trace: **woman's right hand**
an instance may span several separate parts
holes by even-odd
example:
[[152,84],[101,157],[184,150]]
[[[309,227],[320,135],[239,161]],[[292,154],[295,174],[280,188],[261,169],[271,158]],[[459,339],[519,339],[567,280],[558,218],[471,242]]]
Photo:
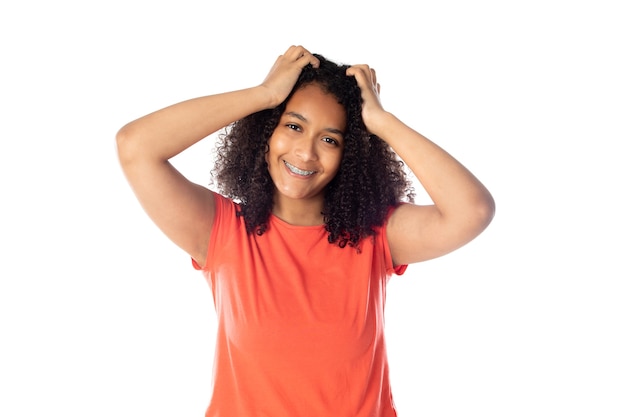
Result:
[[221,128],[252,113],[279,105],[288,97],[302,70],[308,64],[319,67],[319,60],[301,46],[291,46],[283,55],[279,56],[263,83],[251,88],[200,97],[177,103],[139,118],[122,127],[117,135],[118,154],[122,168],[133,190],[144,209],[159,228],[175,243],[189,254],[201,265],[205,261],[214,215],[214,201],[213,192],[202,186],[192,183],[173,167],[169,159]]
[[305,48],[301,46],[295,46],[291,45],[284,54],[279,56],[263,82],[262,81],[261,86],[267,88],[271,94],[273,107],[277,106],[285,100],[291,92],[302,70],[306,65],[310,64],[316,69],[319,65],[319,60]]

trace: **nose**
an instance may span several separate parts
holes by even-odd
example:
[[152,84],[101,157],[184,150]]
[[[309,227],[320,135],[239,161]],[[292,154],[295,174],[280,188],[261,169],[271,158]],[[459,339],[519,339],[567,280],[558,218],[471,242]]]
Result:
[[298,141],[296,146],[295,151],[296,156],[300,158],[303,161],[315,161],[318,157],[316,147],[316,142],[313,138],[307,137],[302,139]]

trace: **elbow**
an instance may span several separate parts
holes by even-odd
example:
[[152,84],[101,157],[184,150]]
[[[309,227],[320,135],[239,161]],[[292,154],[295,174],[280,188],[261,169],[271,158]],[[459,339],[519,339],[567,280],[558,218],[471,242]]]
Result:
[[490,224],[493,219],[495,215],[496,210],[496,206],[495,201],[493,197],[486,189],[482,196],[480,197],[475,205],[475,217],[480,229],[483,230]]
[[139,140],[136,133],[130,125],[125,125],[116,133],[115,142],[118,159],[123,166],[133,161],[140,154],[137,150],[141,147],[138,144]]

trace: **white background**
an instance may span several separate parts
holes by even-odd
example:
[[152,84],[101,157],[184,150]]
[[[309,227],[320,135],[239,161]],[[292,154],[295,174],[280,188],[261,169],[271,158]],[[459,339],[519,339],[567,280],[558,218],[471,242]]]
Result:
[[[191,97],[251,86],[261,82],[277,56],[294,43],[343,63],[367,63],[377,69],[385,107],[453,154],[480,178],[494,194],[498,211],[492,225],[472,243],[440,259],[413,266],[388,286],[387,330],[394,395],[400,417],[471,416],[626,416],[626,328],[624,154],[626,107],[625,18],[616,1],[382,1],[371,5],[364,1],[153,1],[65,2],[4,2],[0,8],[0,127],[2,159],[0,166],[0,416],[153,416],[200,417],[208,402],[215,317],[208,287],[183,252],[168,241],[143,213],[121,173],[115,154],[114,135],[124,123],[161,107]],[[177,166],[193,180],[208,185],[212,145],[208,140],[174,159]]]

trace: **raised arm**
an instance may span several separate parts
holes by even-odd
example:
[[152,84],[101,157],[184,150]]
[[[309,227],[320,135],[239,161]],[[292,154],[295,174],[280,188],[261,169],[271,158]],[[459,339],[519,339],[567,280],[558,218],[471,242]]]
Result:
[[205,263],[206,253],[214,216],[214,198],[211,191],[188,180],[170,164],[169,159],[206,137],[237,120],[258,111],[277,106],[287,97],[303,67],[308,64],[318,65],[318,60],[302,47],[292,46],[278,58],[263,83],[257,86],[236,91],[196,98],[175,104],[142,117],[122,127],[116,137],[119,160],[125,175],[143,208],[154,222],[171,240],[185,251],[201,265]]
[[362,93],[363,102],[363,119],[368,130],[388,143],[413,172],[432,200],[434,205],[403,204],[392,214],[387,227],[387,235],[393,260],[396,265],[415,263],[444,255],[466,244],[480,234],[490,224],[495,212],[495,203],[489,191],[470,171],[443,149],[382,108],[378,94],[380,89],[375,72],[366,65],[357,65],[348,69],[348,74],[355,76]]

